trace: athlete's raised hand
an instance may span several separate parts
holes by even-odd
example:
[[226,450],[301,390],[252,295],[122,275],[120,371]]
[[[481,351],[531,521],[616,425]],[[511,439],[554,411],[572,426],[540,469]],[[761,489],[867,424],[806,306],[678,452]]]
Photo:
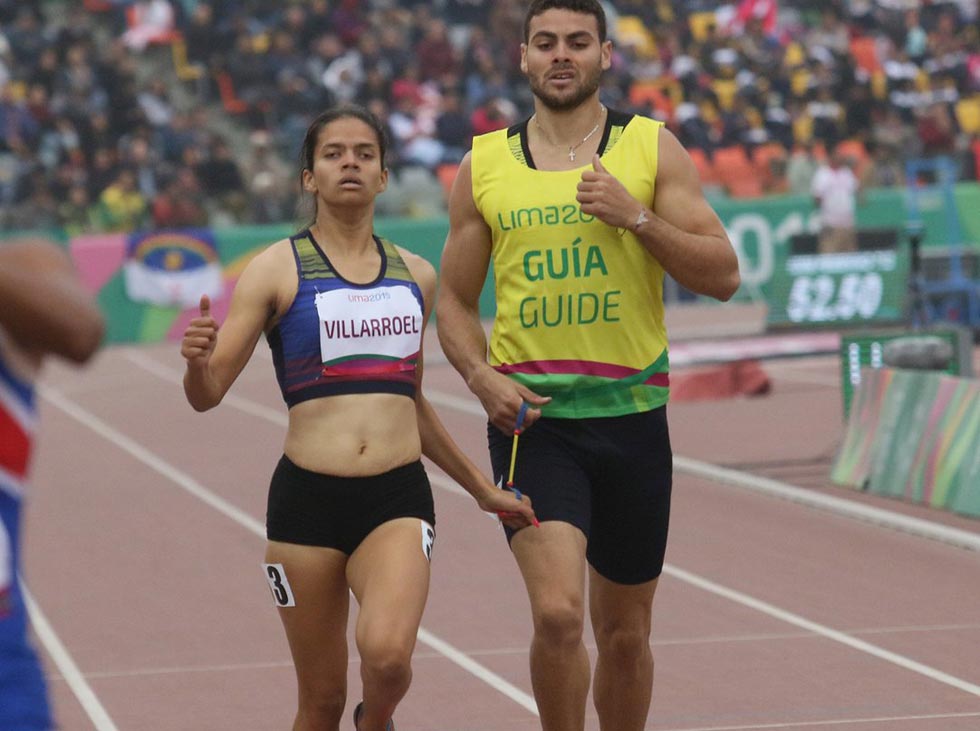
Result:
[[206,364],[214,349],[219,326],[210,313],[210,301],[208,295],[202,295],[199,306],[199,316],[192,319],[185,330],[181,345],[181,354],[187,360],[189,365],[201,365]]
[[643,206],[632,196],[622,183],[603,166],[599,154],[594,154],[592,162],[592,169],[583,171],[577,190],[576,198],[583,213],[595,216],[608,225],[621,230],[633,226]]

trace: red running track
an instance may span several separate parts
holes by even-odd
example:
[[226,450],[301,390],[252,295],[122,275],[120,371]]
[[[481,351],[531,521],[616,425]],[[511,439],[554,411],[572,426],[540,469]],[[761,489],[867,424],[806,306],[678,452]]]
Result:
[[[647,729],[659,731],[975,731],[980,726],[980,553],[789,499],[789,486],[851,506],[859,504],[887,523],[890,515],[910,516],[980,541],[979,522],[835,488],[825,478],[842,430],[837,359],[820,357],[767,363],[774,387],[766,398],[671,405],[670,420],[678,466],[667,568],[656,598],[652,642],[657,665],[654,699]],[[108,348],[84,371],[53,365],[44,374],[41,441],[27,513],[25,583],[37,603],[38,636],[61,728],[70,731],[235,731],[289,729],[295,704],[295,682],[286,644],[262,570],[265,495],[270,473],[281,451],[285,414],[263,344],[222,406],[201,416],[185,403],[179,383],[183,366],[175,344]],[[539,727],[530,692],[526,653],[531,625],[522,584],[497,525],[432,467],[438,518],[432,589],[414,661],[414,684],[397,712],[397,728],[439,731],[528,731]],[[425,390],[468,454],[486,467],[484,420],[461,381],[430,341]],[[711,463],[764,475],[776,493],[758,493],[754,477],[736,487],[730,471],[711,471]],[[359,686],[356,651],[349,670],[352,693]],[[586,728],[599,728],[591,706]]]

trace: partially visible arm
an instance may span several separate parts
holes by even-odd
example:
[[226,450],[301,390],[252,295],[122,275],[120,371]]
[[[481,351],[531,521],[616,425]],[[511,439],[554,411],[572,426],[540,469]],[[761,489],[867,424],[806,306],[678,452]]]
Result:
[[[469,152],[460,165],[450,196],[449,207],[449,232],[442,256],[440,268],[441,281],[437,309],[437,321],[439,341],[448,359],[461,375],[469,388],[481,401],[491,421],[507,433],[513,428],[522,400],[537,407],[549,401],[494,370],[487,362],[487,339],[480,319],[479,298],[488,273],[492,245],[491,232],[474,203],[471,176],[471,160]],[[540,415],[540,409],[532,408],[527,411],[526,425],[530,426]]]
[[722,223],[703,195],[696,166],[673,134],[664,129],[659,136],[658,167],[652,217],[634,232],[642,243],[676,281],[689,290],[724,301],[730,299],[740,284],[738,259]]
[[[703,195],[697,169],[687,153],[671,132],[664,129],[659,132],[658,165],[652,209],[633,198],[625,187],[603,167],[598,154],[593,159],[593,170],[584,172],[579,188],[578,200],[584,213],[596,216],[612,227],[631,230],[643,246],[676,281],[691,291],[723,300],[729,300],[740,284],[737,257],[721,222]],[[645,220],[637,226],[642,211]]]
[[[416,406],[418,424],[423,454],[430,459],[452,479],[463,487],[477,502],[481,509],[490,512],[505,511],[516,515],[501,518],[510,526],[516,529],[532,523],[535,517],[529,500],[525,495],[519,502],[513,493],[501,490],[494,486],[462,451],[447,430],[433,407],[424,396],[422,388],[423,358],[420,351],[417,373]],[[404,258],[421,289],[426,307],[423,322],[427,323],[431,313],[430,304],[436,295],[436,274],[431,264],[420,257],[402,252]]]
[[206,296],[202,297],[199,316],[191,320],[184,334],[180,351],[188,363],[183,382],[187,400],[196,411],[204,411],[218,404],[248,361],[261,334],[276,311],[278,288],[292,260],[284,263],[284,257],[292,254],[288,250],[288,243],[280,242],[265,250],[248,264],[239,279],[232,296],[227,317],[218,336],[218,325],[210,313],[210,303]]
[[97,351],[104,334],[104,319],[93,297],[82,285],[67,254],[55,244],[39,240],[25,240],[0,245],[0,325],[20,347],[37,359],[50,353],[77,363],[84,363]]
[[489,367],[486,362],[487,342],[480,318],[479,298],[489,270],[491,246],[491,233],[472,200],[471,159],[468,152],[460,166],[450,194],[449,209],[449,233],[441,256],[439,298],[437,308],[438,335],[440,343],[448,359],[468,384],[482,370]]

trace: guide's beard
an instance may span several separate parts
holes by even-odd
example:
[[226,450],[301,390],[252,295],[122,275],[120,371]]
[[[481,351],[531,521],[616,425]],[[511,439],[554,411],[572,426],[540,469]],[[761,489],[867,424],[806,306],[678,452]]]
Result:
[[558,112],[570,111],[578,107],[588,99],[593,96],[599,87],[602,71],[601,66],[597,66],[590,74],[585,77],[581,86],[574,90],[567,96],[554,94],[547,91],[544,76],[529,76],[529,82],[532,93],[550,110]]

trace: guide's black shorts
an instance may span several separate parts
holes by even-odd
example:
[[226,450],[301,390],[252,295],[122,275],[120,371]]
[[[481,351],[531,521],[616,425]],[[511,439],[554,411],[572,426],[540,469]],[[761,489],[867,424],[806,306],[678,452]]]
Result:
[[298,466],[283,455],[272,477],[268,497],[266,523],[268,540],[333,548],[350,555],[371,531],[385,522],[401,517],[416,517],[435,527],[434,504],[430,484],[421,461],[410,463],[375,476],[355,477],[334,476],[311,471]]
[[[578,527],[587,537],[587,561],[601,576],[621,584],[640,584],[658,577],[662,573],[668,531],[672,477],[672,456],[665,406],[643,413],[616,417],[577,419],[541,418],[519,436],[514,485],[530,497],[539,521],[564,521]],[[488,424],[488,439],[495,482],[505,485],[509,471],[513,437]],[[515,532],[505,527],[508,542]]]

